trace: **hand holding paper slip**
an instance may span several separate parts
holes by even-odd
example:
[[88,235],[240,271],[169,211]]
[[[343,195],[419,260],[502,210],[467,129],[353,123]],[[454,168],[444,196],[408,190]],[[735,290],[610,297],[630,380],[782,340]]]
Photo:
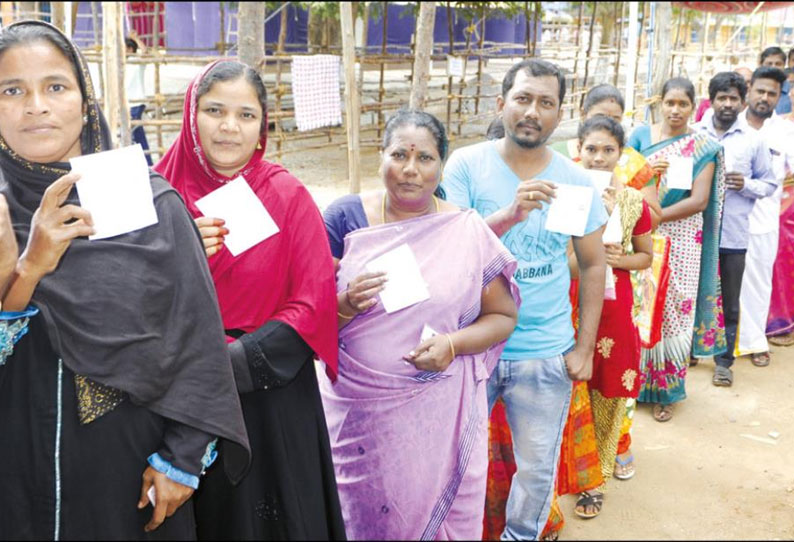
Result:
[[556,196],[549,206],[545,226],[546,230],[579,237],[584,236],[594,191],[593,187],[589,186],[570,185],[559,183],[556,187]]
[[370,261],[366,266],[367,270],[373,272],[386,272],[388,280],[379,295],[384,308],[387,313],[392,313],[430,298],[430,295],[418,264],[413,253],[408,245],[404,243],[396,248]]
[[693,174],[694,162],[692,157],[674,156],[668,157],[669,165],[666,173],[667,181],[667,188],[672,189],[691,190],[693,183]]
[[71,158],[72,172],[78,173],[82,176],[75,184],[80,202],[80,206],[89,211],[93,220],[95,233],[89,237],[90,240],[105,239],[141,229],[159,222],[154,204],[148,166],[140,144],[129,147]]
[[218,218],[225,220],[225,226],[229,231],[225,238],[225,244],[233,256],[237,256],[252,247],[279,232],[278,227],[259,198],[254,192],[243,177],[239,177],[219,188],[195,202],[199,210],[207,217]]

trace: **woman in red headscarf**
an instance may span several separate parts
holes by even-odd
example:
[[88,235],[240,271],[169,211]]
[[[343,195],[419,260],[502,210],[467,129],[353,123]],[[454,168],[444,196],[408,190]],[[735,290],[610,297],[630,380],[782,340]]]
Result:
[[[218,297],[252,450],[252,469],[236,488],[220,469],[210,469],[196,497],[196,517],[200,539],[344,539],[344,533],[327,432],[313,361],[316,354],[324,363],[328,375],[335,379],[338,357],[335,273],[321,215],[306,188],[282,167],[263,160],[267,131],[265,86],[256,72],[240,62],[224,60],[211,63],[194,80],[186,92],[183,127],[178,138],[155,168],[168,179],[184,199],[202,235]],[[249,185],[277,226],[279,231],[236,256],[225,246],[225,236],[233,234],[218,217],[203,216],[195,202],[240,176]]]

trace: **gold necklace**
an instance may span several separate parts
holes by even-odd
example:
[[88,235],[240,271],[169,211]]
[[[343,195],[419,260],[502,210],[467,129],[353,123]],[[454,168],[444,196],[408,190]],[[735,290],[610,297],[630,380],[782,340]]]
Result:
[[[386,204],[387,192],[384,193],[382,200],[382,224],[387,224],[386,217]],[[438,213],[440,208],[437,196],[433,195],[432,197],[435,205],[435,212]]]

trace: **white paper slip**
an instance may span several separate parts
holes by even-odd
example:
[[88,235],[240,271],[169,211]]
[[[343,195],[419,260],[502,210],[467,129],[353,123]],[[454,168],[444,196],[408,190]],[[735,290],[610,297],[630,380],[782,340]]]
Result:
[[149,500],[153,507],[156,506],[156,496],[155,487],[156,486],[152,485],[147,492],[147,496]]
[[584,235],[594,191],[593,187],[563,184],[558,183],[556,189],[556,196],[548,207],[545,229],[549,231],[580,237]]
[[450,55],[447,55],[447,77],[464,77],[464,61],[462,57],[458,57]]
[[619,206],[615,205],[612,213],[609,218],[605,229],[603,233],[602,240],[604,244],[618,243],[622,243],[622,220]]
[[428,299],[430,295],[420,269],[413,253],[408,245],[404,243],[396,248],[370,261],[366,266],[368,271],[375,272],[385,272],[388,279],[383,290],[378,294],[386,312],[391,313]]
[[425,341],[439,334],[439,333],[426,324],[425,324],[422,330],[420,338],[420,343]]
[[265,207],[243,177],[239,177],[219,188],[194,203],[204,216],[223,219],[229,232],[226,236],[224,243],[233,256],[237,256],[252,247],[279,232],[278,227]]
[[612,178],[613,174],[611,171],[593,170],[587,170],[593,184],[600,195],[604,192],[607,187],[611,185]]
[[668,158],[669,166],[666,172],[667,182],[667,188],[672,189],[691,190],[693,183],[693,168],[694,164],[693,157],[671,156]]
[[157,223],[158,219],[154,203],[147,162],[140,145],[71,158],[72,171],[82,174],[80,180],[75,184],[81,206],[90,212],[94,223],[95,235],[89,236],[90,240],[105,239],[141,229]]

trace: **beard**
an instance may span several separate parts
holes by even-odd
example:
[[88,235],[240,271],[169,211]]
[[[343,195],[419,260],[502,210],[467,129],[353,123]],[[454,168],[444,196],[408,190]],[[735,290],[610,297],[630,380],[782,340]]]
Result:
[[766,119],[771,118],[774,112],[774,107],[770,107],[765,111],[759,111],[751,106],[748,106],[751,113],[755,116],[762,119]]
[[529,150],[535,149],[544,145],[550,136],[550,134],[543,136],[541,135],[538,139],[534,140],[529,140],[518,137],[515,133],[511,131],[507,134],[513,142],[522,148]]

